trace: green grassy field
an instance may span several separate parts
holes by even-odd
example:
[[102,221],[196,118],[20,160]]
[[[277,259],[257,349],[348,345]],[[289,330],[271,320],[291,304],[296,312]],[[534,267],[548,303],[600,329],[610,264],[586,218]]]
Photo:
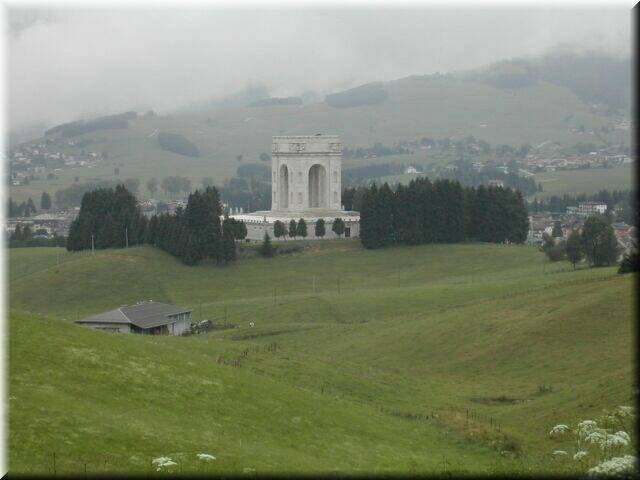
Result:
[[610,191],[615,190],[628,190],[633,187],[635,175],[633,164],[625,164],[606,169],[601,168],[548,172],[537,174],[533,177],[535,181],[541,183],[543,187],[543,191],[534,195],[539,198],[545,198],[554,195],[562,196],[563,194],[576,195],[584,193],[587,194],[593,194],[605,189]]
[[[323,102],[305,105],[214,109],[192,114],[187,113],[149,117],[141,116],[131,122],[128,130],[104,130],[73,137],[93,141],[84,148],[88,151],[107,152],[109,157],[94,168],[63,169],[59,174],[59,180],[37,181],[28,186],[10,187],[10,197],[20,202],[31,196],[35,200],[44,191],[51,193],[74,182],[76,176],[80,182],[96,179],[113,179],[114,168],[120,168],[119,178],[137,178],[141,180],[141,197],[149,196],[144,187],[148,179],[179,175],[189,177],[195,187],[200,185],[203,177],[211,177],[220,185],[235,174],[238,166],[237,156],[242,155],[244,163],[260,163],[259,154],[270,151],[272,136],[308,134],[317,132],[339,134],[345,147],[369,147],[378,142],[388,145],[429,137],[439,139],[446,137],[458,139],[472,135],[493,145],[506,144],[517,146],[527,143],[534,145],[557,142],[569,147],[579,141],[601,142],[596,137],[581,135],[570,131],[582,125],[588,130],[598,130],[603,124],[612,127],[612,120],[594,113],[568,89],[540,81],[525,88],[502,90],[482,83],[452,79],[414,76],[386,83],[389,98],[380,104],[346,108],[333,108]],[[157,131],[180,133],[197,145],[201,152],[201,158],[191,158],[164,151],[157,144]],[[424,165],[435,161],[421,150],[412,155],[383,157],[375,161],[364,159],[345,162],[345,167],[371,164],[377,161]],[[614,130],[601,137],[611,142],[630,144],[630,133]],[[65,153],[79,153],[81,148],[66,147]]]
[[[178,462],[175,472],[335,472],[477,473],[573,471],[575,464],[560,467],[549,458],[556,445],[547,435],[553,425],[595,416],[605,408],[631,404],[633,396],[632,277],[616,275],[614,268],[572,270],[568,263],[549,264],[539,251],[529,247],[481,244],[437,245],[366,251],[354,240],[316,242],[303,252],[269,259],[251,258],[223,268],[206,265],[186,267],[165,253],[147,247],[71,254],[59,249],[12,249],[9,253],[9,468],[15,472],[52,472],[54,452],[57,472],[153,471],[150,460],[165,454]],[[196,319],[211,318],[238,326],[193,337],[146,337],[93,331],[73,324],[71,320],[146,298],[190,306]],[[218,459],[208,463],[195,459],[198,452],[214,454]]]

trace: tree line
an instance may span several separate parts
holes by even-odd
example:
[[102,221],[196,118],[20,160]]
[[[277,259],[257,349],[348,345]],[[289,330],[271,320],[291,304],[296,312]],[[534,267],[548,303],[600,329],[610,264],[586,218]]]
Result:
[[453,243],[465,241],[477,241],[497,243],[523,243],[526,239],[529,227],[528,214],[520,191],[499,187],[462,187],[459,182],[442,179],[432,182],[427,178],[422,177],[411,181],[407,186],[400,184],[394,191],[386,183],[380,187],[376,185],[363,189],[359,207],[360,215],[360,238],[364,247],[372,249],[395,245],[412,245],[428,243]]
[[202,191],[197,190],[190,195],[185,208],[177,207],[175,214],[165,213],[153,216],[148,220],[141,212],[134,195],[123,185],[119,185],[114,188],[102,188],[86,193],[83,197],[79,217],[72,222],[67,240],[67,250],[74,251],[95,248],[119,248],[146,243],[158,247],[179,258],[186,264],[191,265],[205,259],[211,259],[222,265],[236,259],[236,249],[235,240],[245,239],[247,232],[246,227],[242,221],[226,218],[221,222],[222,208],[217,190],[213,187],[208,187]]
[[231,223],[228,218],[222,223],[220,219],[222,212],[218,191],[213,187],[207,187],[202,193],[198,190],[190,194],[185,208],[177,207],[175,214],[166,213],[151,217],[147,231],[146,242],[158,247],[179,258],[186,264],[192,265],[204,259],[212,259],[218,264],[223,264],[236,260],[235,236],[238,222]]

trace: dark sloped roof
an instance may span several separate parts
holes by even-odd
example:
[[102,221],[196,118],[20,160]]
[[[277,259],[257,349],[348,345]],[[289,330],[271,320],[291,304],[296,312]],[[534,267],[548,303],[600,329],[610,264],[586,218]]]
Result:
[[190,312],[188,308],[152,301],[138,303],[134,305],[125,306],[85,318],[75,323],[109,323],[132,324],[140,328],[146,329],[166,324],[170,322],[169,316]]
[[169,323],[169,316],[184,313],[190,312],[188,308],[157,302],[150,301],[133,305],[121,307],[120,310],[132,323],[140,328],[149,328]]
[[130,322],[128,318],[118,309],[114,309],[109,311],[87,317],[83,319],[76,322],[77,323],[104,323],[125,324],[129,324]]

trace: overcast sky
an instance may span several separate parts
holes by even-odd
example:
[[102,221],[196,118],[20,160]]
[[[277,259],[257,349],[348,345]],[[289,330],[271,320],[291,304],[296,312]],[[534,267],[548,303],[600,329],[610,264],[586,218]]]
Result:
[[547,10],[485,8],[481,10],[405,9],[295,10],[281,9],[139,10],[9,10],[8,55],[9,127],[12,131],[37,122],[50,124],[74,120],[81,116],[121,112],[129,109],[152,108],[161,113],[198,100],[219,98],[242,89],[250,81],[264,82],[274,95],[297,95],[306,90],[329,91],[377,80],[389,80],[413,74],[424,74],[472,68],[505,58],[544,53],[554,48],[594,49],[628,56],[630,52],[631,33],[630,12],[625,8],[590,10],[571,8]]

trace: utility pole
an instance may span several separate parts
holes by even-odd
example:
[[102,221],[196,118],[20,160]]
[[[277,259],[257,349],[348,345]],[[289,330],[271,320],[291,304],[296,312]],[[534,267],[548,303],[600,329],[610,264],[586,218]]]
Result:
[[92,255],[94,255],[95,254],[94,249],[94,236],[92,232],[91,237],[91,247]]
[[124,248],[128,248],[129,244],[128,246],[128,229],[129,228],[125,227],[125,243],[126,247]]

